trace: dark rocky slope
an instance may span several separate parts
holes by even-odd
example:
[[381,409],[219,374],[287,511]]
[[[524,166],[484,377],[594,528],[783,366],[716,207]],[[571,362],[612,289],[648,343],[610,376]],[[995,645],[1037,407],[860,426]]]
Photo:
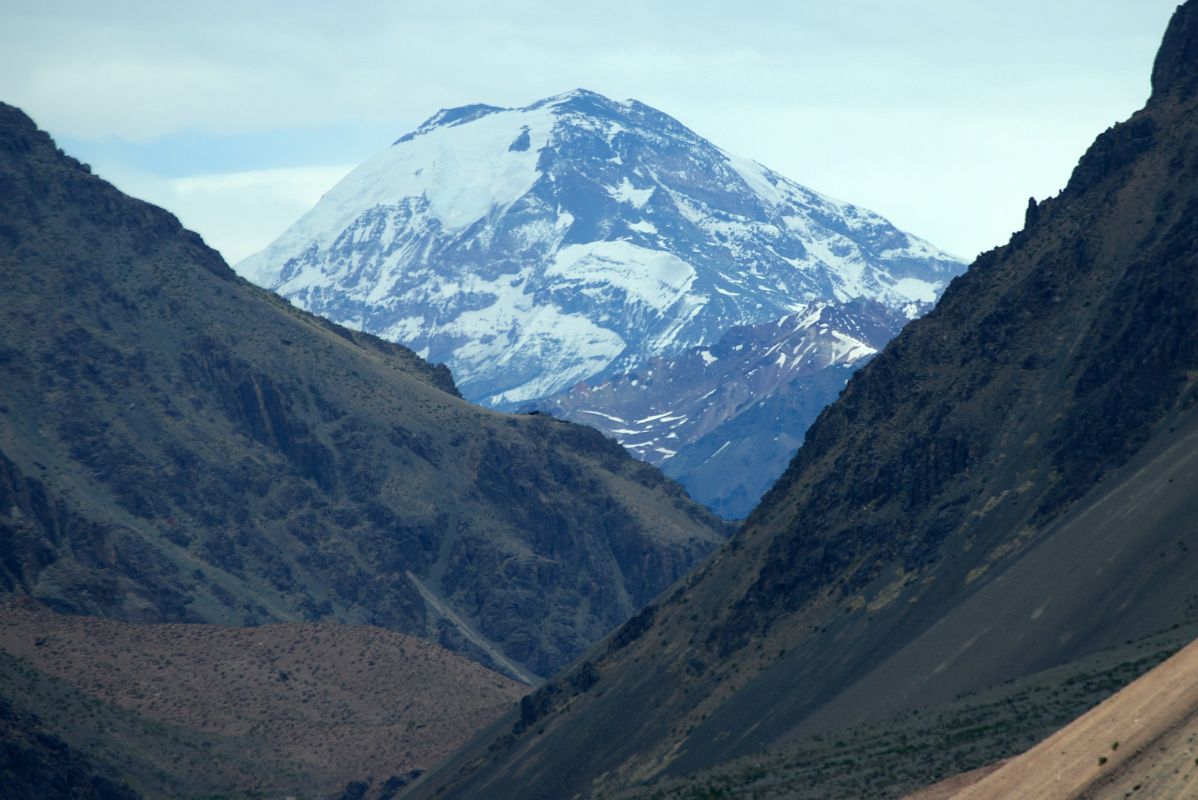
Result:
[[37,716],[17,711],[5,696],[0,695],[0,784],[7,800],[136,800],[140,796],[125,785],[109,777],[86,756],[73,749],[61,739],[44,731]]
[[[958,697],[1076,662],[1194,618],[1198,603],[1198,196],[1198,13],[1193,0],[1180,9],[1165,37],[1148,107],[1099,136],[1059,197],[1028,207],[1027,226],[1006,245],[984,255],[951,285],[932,314],[912,324],[850,382],[841,398],[821,415],[786,473],[727,547],[669,595],[640,613],[581,664],[532,697],[488,740],[464,752],[421,787],[415,796],[513,798],[605,797],[627,787],[686,774],[774,745],[943,706]],[[894,748],[878,757],[914,763],[917,749]]]
[[196,236],[161,209],[130,199],[63,154],[18,110],[0,106],[0,594],[29,594],[60,610],[134,621],[186,621],[247,624],[281,620],[320,620],[368,623],[435,640],[528,680],[559,667],[655,596],[721,541],[722,523],[690,501],[679,487],[590,429],[541,417],[499,415],[473,407],[457,397],[447,370],[429,365],[404,348],[318,320],[240,279]]
[[1194,624],[1122,645],[979,692],[967,694],[948,703],[891,714],[846,728],[784,741],[768,749],[681,776],[664,779],[616,793],[610,800],[696,800],[714,796],[729,800],[857,800],[900,796],[946,774],[956,781],[988,768],[1030,747],[1073,720],[1078,709],[1087,709],[1167,659],[1198,630]]

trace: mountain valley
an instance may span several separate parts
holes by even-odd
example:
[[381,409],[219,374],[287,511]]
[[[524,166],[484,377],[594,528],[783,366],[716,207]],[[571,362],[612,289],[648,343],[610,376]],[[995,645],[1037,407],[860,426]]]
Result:
[[22,111],[0,102],[0,792],[17,800],[713,800],[968,800],[985,797],[1190,797],[1198,780],[1198,99],[1198,0],[1185,0],[1164,32],[1144,108],[1097,136],[1058,195],[1028,202],[1023,228],[968,266],[856,205],[833,200],[717,147],[655,108],[578,89],[519,108],[474,105],[443,110],[351,173],[270,247],[233,268],[167,211],[124,195],[64,151]]

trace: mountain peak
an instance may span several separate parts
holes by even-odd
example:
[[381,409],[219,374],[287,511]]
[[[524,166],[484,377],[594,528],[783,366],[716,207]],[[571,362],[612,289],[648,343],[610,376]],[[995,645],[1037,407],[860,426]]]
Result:
[[963,267],[956,259],[896,229],[876,214],[824,197],[756,164],[730,155],[668,115],[640,103],[616,101],[580,87],[516,109],[477,104],[441,111],[382,153],[355,169],[273,245],[238,265],[242,274],[316,313],[409,345],[430,359],[447,363],[468,400],[512,408],[585,381],[623,374],[658,357],[713,343],[732,325],[754,325],[785,315],[813,300],[870,297],[894,308],[939,290]]
[[44,146],[49,140],[49,135],[38,129],[33,120],[20,109],[6,103],[0,102],[0,147],[11,153],[17,153],[27,151],[38,141]]
[[1153,97],[1180,90],[1185,93],[1192,93],[1198,83],[1198,4],[1193,0],[1188,0],[1175,11],[1169,24],[1154,63],[1151,82]]
[[545,108],[555,108],[596,115],[606,116],[621,109],[624,105],[593,91],[581,87],[537,101],[521,108],[502,107],[483,103],[476,103],[441,109],[424,121],[414,130],[396,140],[393,145],[402,144],[437,129],[460,126],[490,115],[503,112],[527,112]]
[[0,102],[0,123],[6,127],[14,127],[25,128],[32,131],[36,130],[36,127],[32,120],[20,109],[4,102]]
[[582,99],[595,100],[610,103],[616,102],[600,93],[581,87],[579,87],[544,99],[533,104],[529,107],[535,107],[546,104],[554,104],[576,99]]
[[538,101],[522,109],[524,112],[547,107],[593,115],[605,116],[622,111],[625,104],[621,103],[594,91],[583,88],[578,88]]

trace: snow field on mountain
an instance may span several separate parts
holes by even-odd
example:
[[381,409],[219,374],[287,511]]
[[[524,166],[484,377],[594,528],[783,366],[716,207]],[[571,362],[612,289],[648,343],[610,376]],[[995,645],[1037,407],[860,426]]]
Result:
[[872,213],[813,192],[750,160],[728,154],[662,113],[636,101],[618,102],[579,89],[516,110],[477,105],[442,111],[352,172],[270,247],[237,266],[243,274],[309,310],[409,345],[430,359],[447,363],[468,400],[507,409],[557,393],[580,382],[599,383],[700,345],[710,347],[734,326],[761,324],[804,308],[812,301],[870,298],[896,309],[936,296],[962,265]]
[[[537,112],[500,111],[460,125],[438,128],[436,135],[420,135],[384,151],[360,165],[322,197],[320,202],[265,251],[244,261],[238,267],[248,278],[259,283],[268,282],[281,271],[278,254],[302,252],[309,243],[326,246],[358,219],[364,209],[393,205],[398,198],[426,198],[430,215],[447,231],[459,230],[488,215],[494,209],[509,206],[530,190],[538,177],[537,160],[556,123],[549,108]],[[530,145],[521,151],[510,149],[527,128]],[[394,231],[382,231],[383,237],[394,236]]]
[[584,287],[595,285],[615,288],[624,292],[627,302],[640,302],[659,311],[667,309],[690,288],[697,275],[692,266],[671,253],[651,250],[626,241],[618,241],[562,246],[544,273],[547,278],[560,278]]

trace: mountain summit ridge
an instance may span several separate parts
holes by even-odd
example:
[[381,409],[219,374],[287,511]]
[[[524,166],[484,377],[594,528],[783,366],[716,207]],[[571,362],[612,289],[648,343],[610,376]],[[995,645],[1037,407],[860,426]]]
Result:
[[504,409],[558,392],[578,382],[626,373],[654,358],[713,343],[730,327],[774,320],[812,301],[866,297],[896,308],[933,299],[962,264],[867,210],[820,195],[750,160],[731,156],[668,115],[636,100],[619,102],[579,88],[512,110],[482,103],[441,110],[349,175],[269,247],[237,265],[238,272],[310,311],[407,345],[429,359],[449,364],[464,397]]

